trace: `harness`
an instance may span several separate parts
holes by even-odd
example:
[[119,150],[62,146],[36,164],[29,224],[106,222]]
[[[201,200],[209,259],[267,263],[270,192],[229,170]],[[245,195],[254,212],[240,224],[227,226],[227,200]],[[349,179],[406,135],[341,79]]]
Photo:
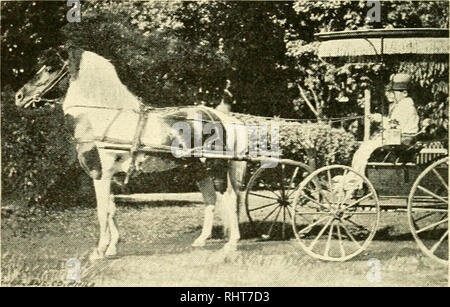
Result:
[[154,108],[143,106],[141,104],[141,111],[140,109],[137,125],[130,150],[131,161],[125,179],[124,184],[128,184],[130,178],[136,169],[136,160],[137,154],[142,145],[141,138],[143,132],[148,119],[148,112]]
[[47,99],[42,97],[45,95],[53,89],[68,73],[67,66],[68,68],[68,63],[65,61],[63,61],[63,65],[61,69],[58,72],[55,78],[39,93],[33,96],[31,102],[29,102],[34,104],[41,101],[49,102],[54,103],[59,103],[59,99],[58,98],[54,99]]

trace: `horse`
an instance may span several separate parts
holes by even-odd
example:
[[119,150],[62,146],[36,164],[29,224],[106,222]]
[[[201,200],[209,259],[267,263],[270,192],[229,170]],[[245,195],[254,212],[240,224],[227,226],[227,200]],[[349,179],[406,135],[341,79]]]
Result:
[[[190,143],[189,137],[183,137],[172,128],[177,123],[183,122],[191,126],[196,124],[195,119],[200,115],[207,118],[224,129],[224,133],[232,133],[225,123],[240,123],[235,119],[214,109],[201,106],[191,106],[175,108],[148,108],[144,111],[139,97],[133,94],[120,80],[114,66],[110,61],[96,53],[75,48],[58,48],[51,49],[37,62],[42,66],[31,79],[16,92],[15,103],[18,108],[38,108],[60,104],[65,114],[65,121],[72,129],[79,163],[93,180],[95,190],[99,228],[99,239],[96,247],[90,256],[91,261],[117,255],[117,245],[120,235],[115,220],[116,206],[110,185],[117,174],[125,172],[127,176],[137,170],[147,172],[160,172],[181,167],[190,167],[192,173],[198,174],[195,178],[205,204],[203,225],[201,233],[191,246],[204,246],[212,231],[215,204],[222,203],[224,210],[224,227],[229,231],[228,242],[224,245],[223,250],[236,250],[240,238],[238,217],[240,198],[240,191],[246,171],[246,161],[234,159],[210,159],[200,156],[176,156],[169,151],[175,141],[182,144]],[[115,150],[101,145],[105,141],[118,145],[131,144],[130,150]],[[64,83],[68,84],[61,97],[49,98]],[[152,149],[144,153],[138,149],[144,146]]]

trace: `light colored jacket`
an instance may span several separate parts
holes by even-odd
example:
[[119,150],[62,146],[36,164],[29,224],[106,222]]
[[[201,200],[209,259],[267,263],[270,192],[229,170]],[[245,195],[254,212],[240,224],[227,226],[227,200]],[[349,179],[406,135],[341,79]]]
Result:
[[419,131],[419,117],[413,101],[410,97],[407,97],[402,100],[390,106],[389,116],[384,122],[385,126],[389,120],[397,120],[399,124],[399,128],[401,131],[401,133],[409,133],[414,134]]

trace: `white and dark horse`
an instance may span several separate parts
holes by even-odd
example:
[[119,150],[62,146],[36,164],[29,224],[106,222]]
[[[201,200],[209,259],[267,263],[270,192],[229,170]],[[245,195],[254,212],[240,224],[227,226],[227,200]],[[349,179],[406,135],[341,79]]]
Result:
[[[181,142],[190,142],[173,131],[173,124],[180,121],[193,125],[195,119],[200,115],[223,126],[225,133],[235,133],[226,130],[223,124],[237,121],[227,115],[206,107],[186,107],[166,109],[157,109],[147,112],[146,120],[142,120],[142,107],[138,98],[129,91],[121,82],[113,65],[106,59],[95,53],[72,48],[68,50],[55,49],[47,54],[41,63],[42,67],[31,80],[15,93],[16,106],[24,108],[35,107],[61,102],[66,118],[66,123],[71,125],[76,143],[79,162],[93,179],[96,193],[97,209],[100,232],[98,246],[91,255],[92,260],[115,255],[117,251],[116,246],[119,240],[119,233],[115,221],[116,205],[111,190],[111,182],[114,175],[120,172],[129,172],[130,167],[147,172],[158,172],[188,165],[196,175],[196,180],[205,202],[205,216],[201,235],[194,241],[193,246],[202,246],[212,233],[214,206],[221,201],[225,212],[224,224],[229,231],[229,239],[224,249],[236,249],[239,238],[238,217],[239,190],[242,184],[246,168],[246,162],[231,160],[211,160],[213,172],[205,166],[205,160],[198,157],[175,158],[169,149],[174,140]],[[105,143],[136,145],[136,138],[142,146],[156,149],[149,153],[112,150],[99,145]],[[68,81],[68,87],[63,99],[47,99],[62,80]],[[214,180],[221,177],[225,184],[218,188]]]

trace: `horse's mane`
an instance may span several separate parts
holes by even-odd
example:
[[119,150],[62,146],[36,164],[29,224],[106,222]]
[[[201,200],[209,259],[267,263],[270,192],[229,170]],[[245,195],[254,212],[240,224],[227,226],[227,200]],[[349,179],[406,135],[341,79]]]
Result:
[[76,105],[94,106],[116,108],[132,109],[139,110],[139,99],[131,93],[128,89],[120,80],[114,66],[105,58],[95,53],[88,51],[83,51],[80,58],[79,69],[77,74],[71,78],[70,83],[64,102],[64,109]]

